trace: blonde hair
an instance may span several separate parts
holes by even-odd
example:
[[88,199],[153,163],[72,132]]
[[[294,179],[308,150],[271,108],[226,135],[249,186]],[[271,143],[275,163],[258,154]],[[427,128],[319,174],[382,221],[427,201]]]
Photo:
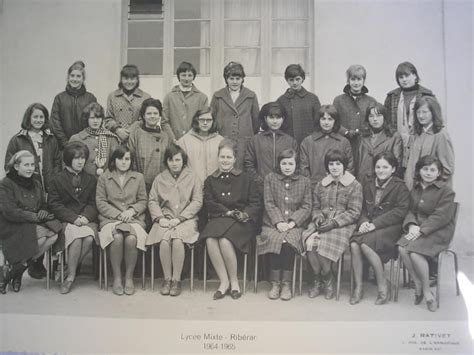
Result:
[[13,155],[9,161],[6,166],[6,171],[7,173],[13,170],[15,165],[20,163],[22,159],[26,157],[30,157],[35,158],[33,154],[29,151],[25,150],[20,150]]

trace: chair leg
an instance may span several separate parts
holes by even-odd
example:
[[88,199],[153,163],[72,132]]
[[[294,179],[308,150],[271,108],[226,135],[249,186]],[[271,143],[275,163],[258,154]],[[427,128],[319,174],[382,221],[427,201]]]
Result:
[[108,291],[108,277],[107,254],[107,249],[104,249],[104,283],[105,291]]
[[50,249],[45,252],[46,259],[46,265],[47,263],[46,272],[47,272],[46,279],[46,287],[49,291],[50,285],[50,276],[51,262],[50,258],[51,254],[51,249]]
[[349,265],[350,263],[350,297],[352,296],[354,288],[354,271],[352,265],[352,253],[350,251],[350,246],[349,248],[349,252],[350,260]]
[[395,299],[394,298],[394,259],[391,259],[390,262],[390,285],[391,289],[390,290],[391,300]]
[[63,285],[64,281],[64,271],[65,257],[64,252],[59,256],[60,258],[60,276],[61,286]]
[[195,246],[191,247],[191,262],[190,269],[191,267],[190,274],[190,291],[193,292],[194,292],[194,247]]
[[339,299],[340,293],[340,286],[342,270],[342,260],[344,256],[344,254],[342,254],[338,261],[338,271],[337,278],[336,295],[336,301],[340,300]]
[[293,269],[292,280],[292,294],[293,298],[295,296],[296,286],[296,282],[297,264],[297,260],[298,256],[295,252],[294,261]]
[[247,276],[247,269],[248,253],[244,254],[244,262],[243,279],[243,294],[247,293],[246,292]]
[[394,302],[398,302],[399,285],[400,277],[400,269],[402,269],[402,271],[404,274],[403,269],[404,268],[403,263],[401,257],[399,256],[397,260],[397,265],[395,271],[395,287],[394,298]]
[[406,288],[407,288],[407,279],[406,270],[407,272],[405,265],[404,267],[403,262],[401,262],[402,271],[403,275],[403,287]]
[[256,250],[255,252],[255,257],[254,274],[254,293],[257,293],[258,281],[258,255]]
[[445,251],[441,251],[443,252],[439,253],[438,260],[438,266],[437,271],[438,273],[437,278],[436,293],[435,295],[437,303],[437,307],[439,308],[440,304],[440,293],[441,279],[442,261],[444,257]]
[[301,255],[299,255],[299,296],[302,296],[302,291],[303,273],[303,256]]
[[99,247],[100,248],[99,251],[99,289],[102,289],[102,285],[103,267],[103,250]]
[[154,271],[154,267],[155,265],[154,260],[155,244],[154,244],[152,245],[151,246],[151,281],[151,288],[153,293],[154,291],[154,278],[155,280]]
[[142,251],[142,290],[145,290],[145,256],[146,252],[144,251]]
[[208,246],[204,245],[204,257],[203,274],[203,290],[205,294],[207,290],[207,247]]
[[459,283],[457,278],[458,272],[458,260],[457,255],[453,250],[449,249],[448,248],[448,252],[452,254],[454,259],[455,280],[456,284],[456,295],[459,296],[460,294]]

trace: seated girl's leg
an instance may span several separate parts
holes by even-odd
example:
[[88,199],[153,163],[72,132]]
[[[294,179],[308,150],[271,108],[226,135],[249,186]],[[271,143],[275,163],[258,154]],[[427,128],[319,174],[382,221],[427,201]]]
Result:
[[137,260],[138,255],[137,244],[137,239],[135,235],[129,235],[125,237],[124,246],[125,271],[125,287],[134,287],[133,282],[133,276]]
[[421,281],[419,277],[414,268],[410,254],[404,247],[400,246],[399,247],[399,252],[404,264],[412,278],[415,284],[415,293],[416,295],[420,295],[422,291],[422,286]]
[[331,270],[332,260],[318,254],[319,261],[321,266],[325,296],[326,299],[332,299],[334,296],[335,291],[334,288],[334,278],[333,274]]
[[55,243],[58,237],[57,233],[53,236],[49,237],[38,238],[38,254],[34,255],[32,259],[35,260],[39,258],[41,256],[48,250],[49,250],[51,246]]
[[121,266],[123,258],[124,253],[123,242],[123,235],[121,232],[117,232],[113,234],[114,240],[110,245],[109,249],[110,253],[110,260],[112,268],[113,274],[113,286],[114,288],[118,287],[122,287]]
[[291,288],[293,272],[294,252],[292,248],[287,243],[283,243],[280,254],[282,270],[282,285],[280,298],[283,300],[290,300],[292,297],[292,288]]
[[74,281],[76,277],[76,272],[79,261],[81,257],[82,246],[83,240],[81,239],[75,239],[68,247],[68,275],[66,279],[68,281]]
[[362,289],[363,285],[363,262],[361,248],[358,243],[354,242],[353,241],[350,245],[351,249],[351,257],[352,267],[354,274],[355,288],[358,289]]
[[318,255],[316,251],[308,251],[307,253],[307,257],[312,269],[315,276],[318,275],[320,275],[321,271],[321,265],[319,261]]
[[385,277],[383,264],[380,258],[376,252],[368,246],[363,243],[361,247],[363,253],[367,259],[374,269],[376,279],[378,287],[379,292],[387,292],[387,281]]
[[79,263],[81,263],[86,255],[92,250],[93,238],[94,237],[90,236],[88,237],[82,238],[82,244],[81,255],[79,261]]
[[219,243],[220,249],[223,257],[229,278],[232,290],[240,291],[240,288],[237,275],[237,258],[236,253],[234,247],[230,241],[225,238],[220,238]]
[[270,281],[272,286],[268,293],[268,297],[271,299],[276,299],[280,298],[281,287],[280,283],[281,279],[282,261],[281,254],[271,253],[267,254],[270,271]]
[[225,264],[218,239],[214,238],[207,238],[206,241],[207,250],[211,261],[215,270],[220,281],[220,284],[218,289],[221,293],[225,293],[229,287],[230,281],[229,283],[229,278],[227,272],[226,264]]
[[425,256],[413,252],[409,254],[413,267],[418,277],[419,277],[424,296],[427,301],[430,301],[434,299],[434,297],[431,291],[430,286],[429,273],[429,269],[428,262]]
[[172,253],[170,243],[171,241],[166,240],[162,240],[160,243],[159,254],[164,276],[164,280],[171,280],[172,274]]
[[183,241],[179,239],[173,239],[172,242],[172,280],[179,281],[181,280],[181,275],[183,267],[185,256],[185,251]]

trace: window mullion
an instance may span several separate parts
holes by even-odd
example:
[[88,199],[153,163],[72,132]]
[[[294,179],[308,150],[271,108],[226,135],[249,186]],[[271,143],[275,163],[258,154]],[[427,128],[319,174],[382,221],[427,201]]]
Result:
[[211,66],[210,70],[211,84],[211,93],[217,91],[222,85],[222,81],[221,70],[224,66],[224,1],[226,0],[213,0],[211,8],[211,49]]
[[261,19],[261,74],[262,86],[261,97],[260,99],[262,104],[269,101],[271,88],[272,52],[272,4],[272,0],[262,0]]
[[163,92],[166,93],[170,90],[173,84],[174,68],[174,52],[173,48],[174,42],[174,3],[170,0],[165,0],[163,6],[164,11],[163,40]]
[[129,0],[122,0],[121,15],[121,57],[120,55],[121,67],[123,67],[126,63],[127,65],[128,49],[128,27],[129,5]]

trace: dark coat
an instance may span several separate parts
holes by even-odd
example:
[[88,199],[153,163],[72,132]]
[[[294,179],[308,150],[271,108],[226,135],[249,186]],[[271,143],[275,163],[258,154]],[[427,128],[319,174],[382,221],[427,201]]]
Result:
[[210,106],[211,106],[213,117],[215,117],[219,134],[233,140],[237,143],[237,151],[235,167],[239,169],[243,168],[245,152],[248,142],[254,134],[258,132],[259,126],[258,118],[259,108],[257,97],[254,92],[245,87],[241,88],[240,94],[234,103],[230,95],[228,87],[216,91],[212,98]]
[[396,244],[402,233],[402,223],[408,211],[409,203],[409,192],[403,180],[394,175],[383,190],[378,205],[375,204],[376,188],[374,177],[366,178],[363,183],[363,193],[364,199],[361,216],[356,231],[363,222],[369,222],[374,224],[376,229],[368,233],[362,234],[354,233],[353,240],[360,244],[363,243],[372,248],[380,257],[383,263],[391,259],[397,257],[398,252]]
[[283,124],[281,129],[283,131],[296,139],[298,144],[302,142],[304,138],[311,134],[315,128],[315,123],[318,116],[318,112],[321,106],[319,99],[316,95],[308,91],[303,87],[299,92],[295,92],[289,89],[276,100],[284,109],[286,111],[287,117]]
[[[49,182],[53,176],[61,171],[62,161],[58,143],[56,139],[49,129],[46,129],[43,134],[43,139],[42,174],[44,181],[44,188],[47,193],[49,190]],[[26,150],[31,152],[35,157],[35,173],[41,182],[40,171],[40,158],[37,154],[32,140],[27,131],[22,129],[19,133],[12,137],[8,145],[5,157],[5,170],[7,170],[6,166],[14,154],[21,150]]]
[[248,145],[246,150],[246,154],[244,162],[245,171],[250,174],[252,178],[257,184],[261,193],[263,194],[264,179],[269,173],[274,171],[277,166],[277,160],[278,156],[283,150],[290,149],[298,150],[298,146],[295,139],[282,131],[278,131],[273,134],[270,130],[269,130],[253,136]]
[[[36,228],[37,224],[40,224],[37,217],[37,212],[42,209],[46,210],[43,190],[39,181],[34,180],[34,189],[28,189],[19,185],[8,177],[6,177],[0,181],[0,238],[3,250],[6,260],[10,263],[24,261],[34,256],[38,251]],[[58,232],[60,229],[60,224],[57,220],[44,223],[45,228],[53,225],[59,228],[53,231]]]
[[[209,221],[202,232],[199,238],[203,239],[211,237],[216,238],[224,237],[228,239],[240,250],[248,253],[250,245],[249,241],[256,236],[256,229],[255,222],[258,218],[261,206],[261,200],[256,186],[248,174],[234,168],[230,173],[222,173],[218,169],[206,179],[204,185],[204,206],[208,213]],[[223,216],[227,212],[235,209],[248,214],[250,220],[246,222],[238,222],[235,218]]]
[[368,90],[365,86],[362,89],[362,94],[358,96],[354,97],[350,94],[350,86],[346,85],[343,90],[344,93],[336,97],[333,102],[341,120],[341,134],[348,130],[353,130],[357,129],[361,130],[369,127],[364,127],[366,114],[368,106],[377,101],[372,97],[368,95],[367,96]]
[[83,109],[89,104],[97,101],[96,97],[92,94],[86,91],[84,86],[76,93],[74,92],[67,86],[65,91],[58,94],[54,99],[51,114],[52,130],[58,141],[61,149],[62,150],[72,135],[78,133],[88,126],[87,120],[83,120],[81,117]]
[[455,222],[454,220],[455,206],[454,202],[455,194],[453,190],[446,184],[440,181],[438,181],[423,189],[420,183],[417,183],[411,192],[409,212],[405,218],[403,225],[404,232],[408,232],[408,228],[410,224],[418,225],[422,234],[418,239],[411,241],[405,247],[407,251],[424,255],[430,257],[434,257],[447,248],[454,235]]

